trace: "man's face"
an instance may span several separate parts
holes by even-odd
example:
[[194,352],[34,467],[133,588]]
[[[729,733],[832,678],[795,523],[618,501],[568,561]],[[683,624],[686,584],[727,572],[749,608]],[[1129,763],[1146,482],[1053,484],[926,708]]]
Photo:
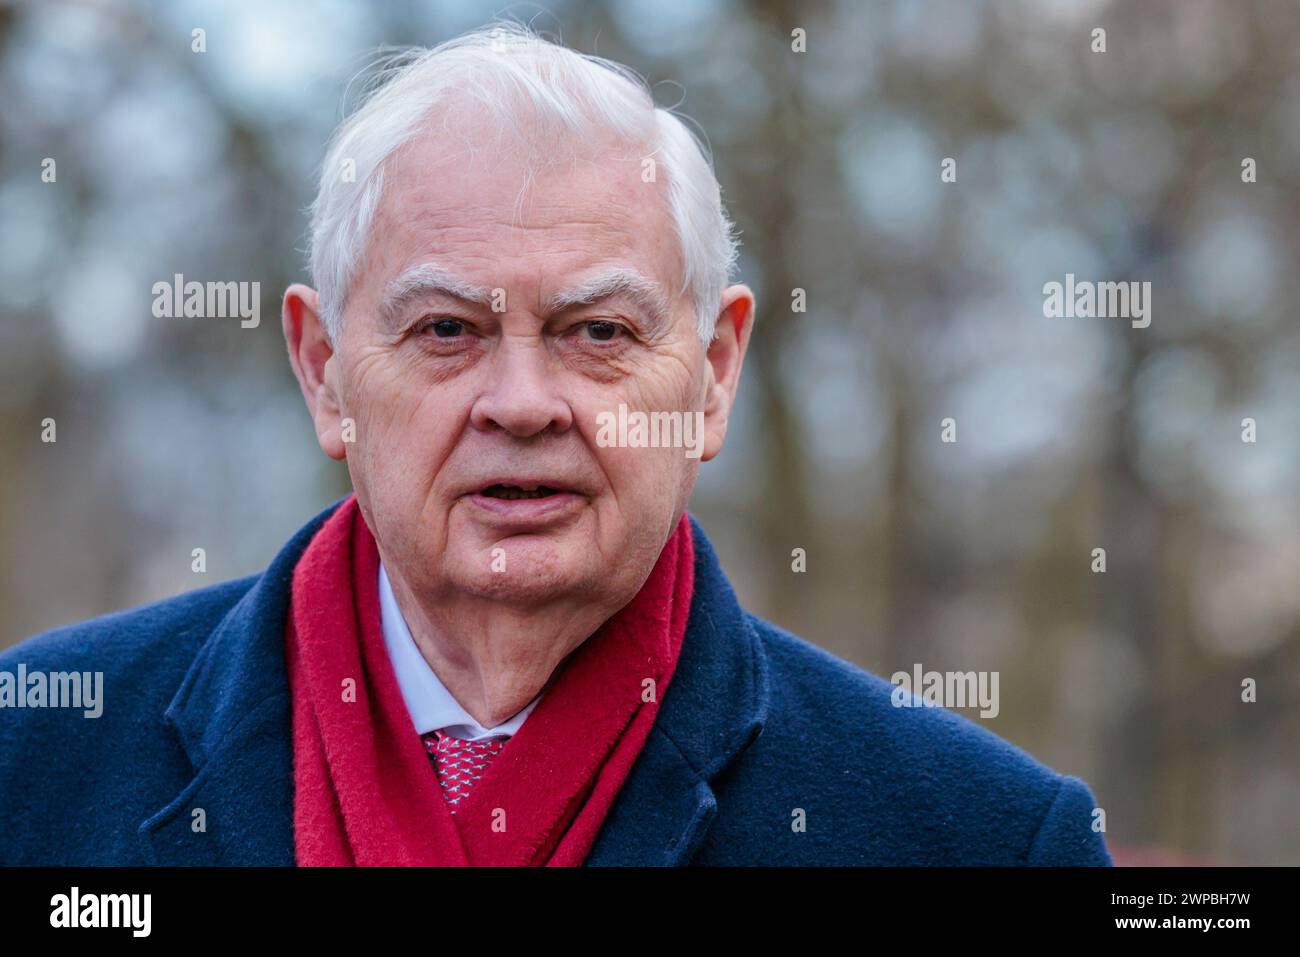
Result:
[[[507,151],[442,135],[422,134],[393,158],[366,254],[350,290],[341,335],[323,375],[336,397],[340,422],[355,421],[355,439],[342,446],[361,508],[385,558],[419,594],[466,593],[522,606],[562,597],[625,602],[640,587],[687,502],[697,474],[700,449],[605,447],[597,441],[601,413],[668,411],[695,418],[716,384],[689,298],[675,296],[682,276],[682,258],[663,195],[667,183],[643,181],[643,155],[628,147],[591,147],[576,162],[563,161],[533,173]],[[572,301],[574,290],[618,274],[643,287],[641,296],[625,291],[588,303]],[[703,459],[716,454],[725,428],[725,411],[706,420]],[[665,310],[658,316],[650,300],[658,296]]]

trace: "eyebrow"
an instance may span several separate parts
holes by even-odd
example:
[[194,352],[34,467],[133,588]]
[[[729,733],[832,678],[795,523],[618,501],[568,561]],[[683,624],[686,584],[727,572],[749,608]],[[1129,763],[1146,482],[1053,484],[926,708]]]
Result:
[[580,305],[590,305],[607,299],[625,298],[643,309],[648,315],[654,330],[660,329],[667,325],[671,314],[670,302],[661,285],[628,266],[614,266],[585,280],[571,289],[553,295],[546,306],[548,315]]
[[432,295],[437,295],[490,306],[492,299],[492,291],[489,287],[472,284],[434,263],[426,263],[410,268],[386,284],[380,305],[381,314],[391,324],[404,306]]
[[[547,303],[546,314],[550,315],[581,305],[591,305],[608,299],[625,298],[644,310],[648,315],[652,332],[666,327],[671,317],[670,302],[661,285],[628,266],[614,266],[584,280],[570,289],[554,294]],[[492,288],[471,283],[435,263],[425,263],[410,268],[386,284],[380,303],[380,312],[391,325],[404,306],[429,296],[438,295],[487,306],[492,304]]]

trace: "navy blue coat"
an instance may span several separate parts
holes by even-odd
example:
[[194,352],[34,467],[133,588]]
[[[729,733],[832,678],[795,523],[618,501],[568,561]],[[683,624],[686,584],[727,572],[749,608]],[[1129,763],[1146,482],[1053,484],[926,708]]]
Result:
[[[587,860],[594,865],[1109,865],[1104,839],[1092,829],[1093,796],[1081,779],[1060,775],[969,719],[940,708],[895,708],[892,685],[748,613],[739,606],[703,530],[695,523],[695,589],[683,651],[658,719]],[[0,865],[293,865],[291,718],[282,640],[293,565],[337,502],[296,533],[264,573],[41,634],[0,654],[0,671],[103,671],[103,714],[94,720],[71,708],[0,708]],[[203,808],[207,830],[192,830],[193,810]]]

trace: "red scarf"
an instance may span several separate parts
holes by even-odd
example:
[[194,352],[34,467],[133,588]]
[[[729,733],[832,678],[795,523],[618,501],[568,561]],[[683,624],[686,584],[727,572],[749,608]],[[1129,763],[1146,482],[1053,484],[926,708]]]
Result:
[[[693,548],[689,520],[684,514],[640,592],[572,654],[521,728],[505,745],[453,817],[403,699],[383,640],[378,592],[378,550],[353,495],[324,523],[295,567],[286,633],[286,655],[293,710],[295,855],[298,866],[385,865],[459,866],[580,865],[585,859],[616,796],[644,744],[675,669],[686,626],[693,583]],[[643,702],[643,681],[653,677],[655,702]]]

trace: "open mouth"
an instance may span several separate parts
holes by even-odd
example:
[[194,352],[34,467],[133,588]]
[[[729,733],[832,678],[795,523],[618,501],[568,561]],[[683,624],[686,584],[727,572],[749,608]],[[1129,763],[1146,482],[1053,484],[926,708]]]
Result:
[[525,487],[503,484],[494,484],[486,488],[481,494],[486,497],[509,500],[545,498],[560,493],[560,490],[544,485]]

